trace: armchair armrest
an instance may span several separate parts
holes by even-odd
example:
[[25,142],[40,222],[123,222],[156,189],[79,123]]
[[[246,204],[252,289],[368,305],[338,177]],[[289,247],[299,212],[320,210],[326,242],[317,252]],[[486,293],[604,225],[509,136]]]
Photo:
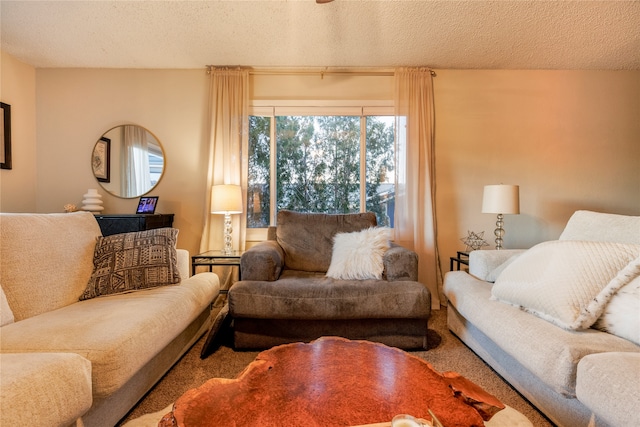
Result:
[[268,240],[259,243],[243,253],[240,261],[242,274],[242,280],[267,281],[274,281],[278,279],[284,265],[284,251],[276,241]]
[[385,253],[383,260],[385,274],[388,281],[418,281],[418,259],[417,254],[413,251],[396,244],[392,243],[390,248]]
[[511,260],[518,256],[526,251],[526,249],[508,249],[506,250],[474,250],[469,253],[469,273],[481,280],[488,281],[495,281],[496,273],[496,269]]

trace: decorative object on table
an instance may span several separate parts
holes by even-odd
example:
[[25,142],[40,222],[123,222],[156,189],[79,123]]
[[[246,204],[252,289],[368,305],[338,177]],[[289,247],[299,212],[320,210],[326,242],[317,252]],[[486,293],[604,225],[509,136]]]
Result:
[[136,214],[154,214],[157,206],[159,197],[157,196],[144,196],[140,198],[136,212]]
[[86,211],[95,212],[101,212],[104,208],[102,205],[102,196],[98,193],[97,189],[89,189],[87,193],[83,195],[84,199],[83,198],[83,203],[82,210]]
[[96,143],[93,150],[92,159],[92,166],[94,175],[99,182],[110,183],[110,165],[111,139],[102,136]]
[[241,187],[239,185],[225,184],[223,185],[215,185],[212,187],[211,200],[211,214],[224,214],[224,239],[225,243],[222,252],[225,254],[233,254],[232,241],[232,233],[231,214],[237,214],[242,213],[243,204]]
[[467,236],[460,239],[466,246],[465,252],[469,252],[471,251],[480,249],[485,246],[490,246],[484,239],[484,231],[477,233],[469,230]]
[[0,115],[0,169],[12,169],[11,144],[11,105],[0,102],[0,109],[2,109],[2,113]]
[[502,249],[503,237],[505,233],[503,226],[504,224],[504,214],[519,214],[519,185],[508,185],[500,184],[498,185],[488,185],[484,187],[482,213],[488,213],[497,214],[496,228],[494,232],[495,236],[496,250]]
[[408,414],[400,414],[395,416],[394,416],[391,422],[391,427],[421,427],[432,426],[433,424],[427,420],[421,419],[416,418]]
[[65,213],[69,213],[74,212],[78,210],[76,205],[72,204],[66,204],[65,203],[64,208]]

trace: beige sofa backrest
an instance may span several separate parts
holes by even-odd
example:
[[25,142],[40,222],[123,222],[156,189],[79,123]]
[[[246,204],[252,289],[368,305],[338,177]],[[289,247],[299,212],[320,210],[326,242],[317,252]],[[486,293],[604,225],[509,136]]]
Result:
[[571,240],[594,241],[640,244],[640,216],[630,216],[595,212],[583,210],[575,212],[569,220],[564,230],[560,235],[559,240]]
[[93,255],[97,237],[101,235],[100,227],[92,213],[86,212],[59,214],[0,214],[0,283],[4,291],[16,321],[24,319],[75,303],[84,290],[91,275],[93,267]]
[[276,239],[285,252],[285,267],[289,269],[313,272],[326,272],[330,265],[333,247],[333,238],[336,233],[357,231],[378,225],[375,214],[371,212],[364,213],[344,214],[301,213],[283,210],[278,212],[277,218]]

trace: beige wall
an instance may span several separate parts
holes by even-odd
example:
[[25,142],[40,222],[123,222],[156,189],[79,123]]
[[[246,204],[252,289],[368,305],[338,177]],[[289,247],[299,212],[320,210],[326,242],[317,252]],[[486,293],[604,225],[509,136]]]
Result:
[[206,136],[205,122],[208,92],[208,77],[205,70],[120,70],[95,69],[38,69],[36,73],[37,84],[38,174],[38,212],[62,212],[64,203],[72,203],[81,206],[82,196],[90,188],[97,188],[103,196],[105,213],[135,213],[137,199],[123,199],[110,195],[100,187],[93,176],[90,161],[93,145],[104,132],[119,124],[137,124],[150,130],[163,145],[166,156],[165,173],[158,185],[150,194],[160,196],[157,213],[175,213],[174,226],[180,229],[178,246],[197,254],[202,228],[203,204],[206,181]]
[[11,212],[32,212],[36,210],[36,189],[37,185],[36,174],[36,75],[34,67],[19,61],[12,56],[2,52],[0,58],[0,100],[11,106],[12,146],[12,163],[14,167],[10,170],[0,169],[0,211]]
[[487,242],[494,246],[495,215],[481,213],[483,185],[503,183],[520,185],[521,215],[505,215],[505,248],[526,248],[542,241],[558,238],[567,220],[575,210],[584,209],[640,216],[640,72],[522,71],[462,71],[442,70],[435,79],[438,236],[443,270],[448,270],[448,257],[465,247],[459,239],[467,235],[467,231],[484,232]]
[[[506,217],[505,247],[529,247],[544,240],[557,238],[568,217],[575,209],[589,209],[626,214],[640,214],[640,72],[439,70],[435,79],[438,237],[443,269],[448,271],[448,257],[465,247],[459,239],[469,231],[483,231],[491,244],[495,216],[481,213],[482,186],[501,182],[521,185],[521,215]],[[160,196],[159,211],[176,213],[175,227],[180,228],[179,246],[197,253],[204,213],[206,138],[207,75],[204,70],[131,70],[37,69],[35,79],[37,83],[37,176],[28,184],[38,189],[36,195],[26,193],[24,204],[40,212],[60,212],[65,202],[79,205],[87,188],[98,188],[89,164],[92,146],[104,131],[120,123],[134,123],[150,129],[163,144],[167,155],[167,172],[153,194]],[[285,77],[281,76],[254,76],[251,93],[258,100],[272,99],[287,92],[301,99],[392,99],[392,77],[323,76]],[[136,201],[112,197],[102,191],[106,213],[133,212]],[[8,85],[3,73],[2,88]]]

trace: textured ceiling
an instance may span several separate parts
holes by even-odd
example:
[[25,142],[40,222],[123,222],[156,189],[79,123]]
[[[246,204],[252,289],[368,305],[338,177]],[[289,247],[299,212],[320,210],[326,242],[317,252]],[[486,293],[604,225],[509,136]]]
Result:
[[640,1],[527,1],[339,0],[326,4],[316,4],[315,0],[209,1],[0,1],[2,50],[35,67],[180,68],[199,68],[208,64],[263,67],[364,67],[427,66],[446,69],[640,69]]

